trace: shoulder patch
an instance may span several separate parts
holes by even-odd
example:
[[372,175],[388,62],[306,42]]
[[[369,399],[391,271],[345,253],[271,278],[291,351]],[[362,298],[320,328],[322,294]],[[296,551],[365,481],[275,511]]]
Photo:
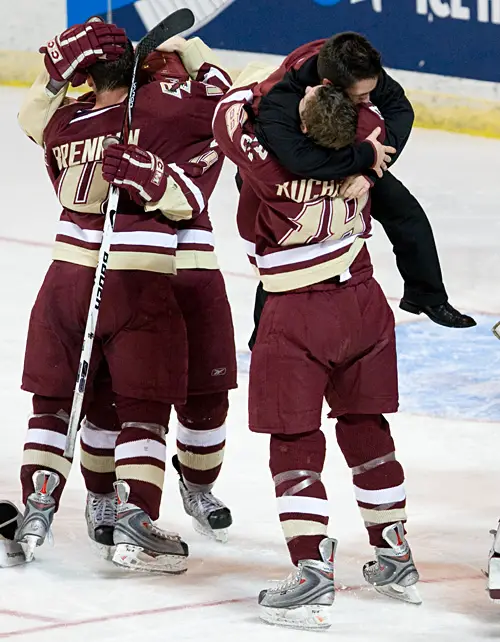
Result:
[[[245,112],[241,103],[237,103],[230,106],[227,110],[225,115],[226,127],[229,136],[232,142],[234,134],[239,125],[244,123],[247,116]],[[243,120],[243,116],[245,117]]]
[[225,92],[221,89],[213,85],[205,85],[206,91],[207,96],[223,96]]

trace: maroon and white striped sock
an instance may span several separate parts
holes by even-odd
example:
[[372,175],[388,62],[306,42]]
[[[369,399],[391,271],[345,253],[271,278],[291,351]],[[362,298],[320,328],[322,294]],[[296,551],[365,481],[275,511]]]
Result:
[[309,433],[289,436],[272,434],[270,446],[270,468],[274,480],[279,514],[282,527],[293,564],[305,559],[320,559],[318,548],[320,543],[327,535],[329,512],[326,490],[321,480],[326,451],[326,444],[324,434],[319,430]]

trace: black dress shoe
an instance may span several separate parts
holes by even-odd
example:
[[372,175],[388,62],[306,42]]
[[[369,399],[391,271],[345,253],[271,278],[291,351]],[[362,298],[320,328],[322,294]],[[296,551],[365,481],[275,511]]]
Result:
[[475,320],[471,317],[461,313],[450,305],[448,302],[434,306],[419,306],[403,298],[400,303],[400,309],[417,315],[423,313],[427,315],[432,321],[440,325],[453,328],[469,328],[477,325]]

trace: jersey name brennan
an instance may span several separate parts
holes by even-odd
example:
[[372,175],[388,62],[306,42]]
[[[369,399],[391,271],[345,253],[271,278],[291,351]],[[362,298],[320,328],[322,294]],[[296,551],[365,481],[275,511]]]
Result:
[[[59,171],[69,167],[102,160],[103,154],[103,144],[107,136],[101,135],[101,136],[74,141],[54,146],[52,152],[55,158]],[[140,129],[136,129],[129,132],[128,143],[138,145],[139,141]],[[110,135],[118,139],[120,133],[118,132]]]

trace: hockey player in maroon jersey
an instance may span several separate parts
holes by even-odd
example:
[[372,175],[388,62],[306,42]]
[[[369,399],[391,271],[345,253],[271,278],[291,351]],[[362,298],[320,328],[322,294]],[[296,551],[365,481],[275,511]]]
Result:
[[[213,189],[210,165],[205,162],[212,140],[210,119],[221,92],[212,85],[196,84],[187,100],[180,102],[163,82],[153,82],[139,88],[131,131],[125,144],[105,147],[104,141],[121,130],[133,65],[133,50],[123,31],[114,25],[90,24],[74,26],[49,43],[45,51],[46,72],[41,74],[28,93],[19,113],[20,126],[33,140],[44,147],[47,168],[62,208],[52,262],[31,314],[22,386],[33,394],[33,415],[30,419],[21,472],[25,516],[15,538],[24,547],[28,561],[47,535],[71,466],[63,452],[74,385],[103,226],[103,207],[110,181],[122,188],[107,268],[109,272],[103,292],[84,413],[92,401],[94,373],[105,363],[110,373],[121,430],[116,443],[115,456],[119,505],[114,537],[116,563],[130,568],[178,573],[186,569],[187,547],[179,536],[161,531],[152,522],[158,518],[165,466],[165,436],[171,405],[185,403],[188,359],[185,323],[172,289],[177,238],[174,222],[195,218],[206,208],[205,189]],[[95,93],[75,102],[65,98],[69,80],[80,83],[87,76]]]
[[[261,617],[268,622],[303,628],[328,628],[334,596],[333,562],[337,542],[327,537],[328,508],[326,491],[321,481],[326,449],[324,436],[320,429],[323,398],[330,405],[330,416],[337,419],[337,439],[353,475],[355,493],[377,560],[364,565],[364,578],[386,595],[415,603],[421,602],[415,587],[418,577],[406,539],[403,524],[406,520],[403,469],[397,460],[388,422],[382,413],[396,412],[398,404],[394,317],[374,276],[365,240],[370,234],[369,195],[347,201],[339,196],[341,182],[300,179],[286,171],[255,138],[252,105],[258,72],[247,77],[244,72],[233,89],[219,102],[214,120],[214,134],[223,152],[237,165],[244,182],[252,186],[252,202],[242,190],[238,213],[238,227],[247,245],[247,252],[269,294],[251,361],[249,392],[249,418],[251,430],[270,434],[270,466],[276,489],[281,523],[295,570],[283,583],[260,594]],[[376,128],[383,139],[385,125],[377,109],[367,103],[356,106],[334,87],[316,86],[307,90],[299,109],[302,129],[318,143],[334,149],[365,138]]]
[[[192,516],[195,528],[208,536],[224,542],[232,520],[229,509],[211,493],[223,462],[229,389],[236,387],[236,360],[232,320],[223,277],[219,269],[214,249],[214,239],[207,207],[198,217],[174,223],[178,241],[176,255],[177,275],[172,280],[173,290],[186,323],[188,346],[188,393],[186,403],[176,405],[178,419],[176,467],[181,477],[179,486],[186,512]],[[98,429],[88,414],[81,431],[81,465],[88,492],[86,513],[90,537],[96,541],[101,552],[109,557],[115,518],[113,484],[115,478],[114,443],[118,434],[109,428],[105,431]],[[189,98],[195,85],[203,82],[204,90],[220,97],[230,85],[229,77],[215,62],[215,56],[205,44],[197,38],[188,41],[176,36],[162,45],[161,50],[150,55],[143,66],[148,81],[160,81],[180,103]],[[211,183],[204,185],[204,196],[207,201],[219,175],[224,158],[212,140],[198,161],[210,168]],[[215,75],[219,85],[210,84]]]

